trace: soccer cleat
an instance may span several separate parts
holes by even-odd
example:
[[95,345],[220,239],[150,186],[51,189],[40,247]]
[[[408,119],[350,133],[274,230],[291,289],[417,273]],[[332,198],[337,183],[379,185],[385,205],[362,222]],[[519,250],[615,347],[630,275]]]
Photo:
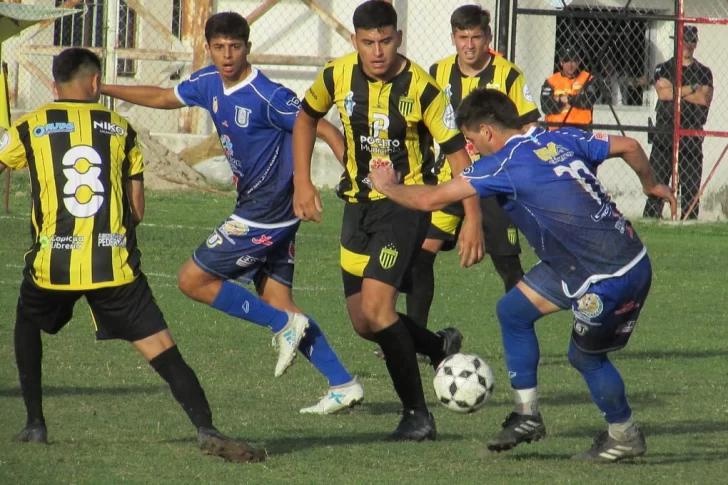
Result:
[[265,454],[261,451],[254,449],[245,442],[228,437],[224,435],[214,428],[199,428],[198,433],[198,442],[200,450],[207,455],[217,456],[234,463],[255,463],[265,460]]
[[274,376],[279,377],[284,374],[287,369],[292,363],[295,357],[300,342],[305,335],[306,330],[309,325],[308,319],[305,315],[287,312],[289,320],[286,326],[273,336],[273,346],[278,348],[279,354],[277,363],[275,369]]
[[436,369],[444,359],[451,355],[460,352],[462,346],[463,336],[461,332],[458,329],[450,327],[451,328],[445,328],[435,333],[443,339],[442,350],[442,358],[438,360],[432,360],[431,365]]
[[21,443],[35,443],[46,444],[48,443],[47,434],[47,429],[45,424],[39,421],[34,421],[34,422],[26,425],[18,434],[13,437],[13,441]]
[[436,440],[436,428],[433,415],[429,412],[420,412],[408,409],[404,409],[400,411],[402,417],[395,431],[386,437],[390,441],[413,441],[420,442],[426,440]]
[[637,429],[635,434],[629,439],[623,441],[619,441],[611,437],[608,431],[604,431],[595,438],[591,448],[572,457],[573,460],[588,461],[598,463],[614,463],[626,459],[630,459],[644,455],[647,449],[645,436],[641,430]]
[[300,409],[300,413],[305,414],[317,414],[322,415],[333,414],[347,408],[353,407],[362,403],[364,399],[364,388],[355,378],[350,384],[330,388],[327,394],[322,397],[319,402],[311,406]]
[[488,441],[487,446],[488,450],[497,452],[509,450],[522,443],[530,443],[533,441],[537,441],[546,437],[546,429],[541,415],[521,415],[513,411],[502,424],[502,431]]

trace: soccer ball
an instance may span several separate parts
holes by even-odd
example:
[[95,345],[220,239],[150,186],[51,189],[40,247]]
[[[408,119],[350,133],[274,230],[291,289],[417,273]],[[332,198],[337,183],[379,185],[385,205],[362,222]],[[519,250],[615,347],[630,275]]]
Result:
[[436,395],[440,403],[452,411],[460,413],[472,413],[483,407],[491,397],[494,389],[494,375],[491,367],[477,355],[457,353],[446,358],[437,368],[433,384]]

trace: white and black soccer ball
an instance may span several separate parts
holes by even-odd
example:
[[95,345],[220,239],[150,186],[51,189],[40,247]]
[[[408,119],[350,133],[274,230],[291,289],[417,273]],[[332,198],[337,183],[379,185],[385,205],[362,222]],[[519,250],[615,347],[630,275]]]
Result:
[[494,389],[494,375],[492,370],[486,362],[475,354],[468,354],[456,353],[446,358],[437,368],[433,384],[436,395],[440,403],[452,411],[460,413],[472,413],[483,407],[491,397]]

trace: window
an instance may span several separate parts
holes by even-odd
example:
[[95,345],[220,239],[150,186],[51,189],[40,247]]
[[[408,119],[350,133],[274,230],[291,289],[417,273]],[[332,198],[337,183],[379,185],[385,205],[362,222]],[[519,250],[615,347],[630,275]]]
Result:
[[[182,13],[183,14],[182,0],[172,0],[172,14],[171,33],[179,39],[181,39]],[[170,75],[170,80],[180,80],[182,73],[182,69],[178,69],[177,71]]]
[[[125,0],[121,0],[119,6],[118,47],[131,49],[136,47],[136,12],[128,6]],[[117,60],[117,75],[124,77],[132,77],[136,75],[136,61],[132,59],[127,59],[121,58]]]
[[[103,47],[105,30],[104,7],[104,0],[83,0],[74,7],[80,11],[76,14],[56,19],[54,26],[54,46],[61,46]],[[119,9],[118,46],[122,48],[134,48],[136,44],[136,30],[137,26],[136,13],[127,5],[125,1],[121,0]],[[117,59],[117,76],[134,76],[136,72],[136,61],[132,59]],[[55,6],[62,6],[64,0],[55,0]],[[85,6],[86,12],[82,12]]]
[[[649,80],[648,51],[648,36],[649,21],[639,19],[639,15],[648,12],[644,10],[629,9],[629,14],[635,17],[627,20],[603,18],[577,18],[557,17],[556,26],[556,36],[555,71],[559,68],[558,53],[561,49],[568,48],[575,49],[582,59],[581,67],[596,77],[601,94],[599,104],[642,106],[647,102],[644,96]],[[569,11],[594,12],[596,17],[601,12],[609,12],[622,13],[625,9],[613,8],[594,9],[569,7]]]
[[[79,12],[71,16],[63,17],[55,21],[54,36],[54,45],[59,46],[103,47],[103,0],[92,1],[88,0],[83,0],[80,4],[75,7]],[[54,0],[57,7],[63,4],[65,0]],[[81,11],[86,7],[86,12]]]

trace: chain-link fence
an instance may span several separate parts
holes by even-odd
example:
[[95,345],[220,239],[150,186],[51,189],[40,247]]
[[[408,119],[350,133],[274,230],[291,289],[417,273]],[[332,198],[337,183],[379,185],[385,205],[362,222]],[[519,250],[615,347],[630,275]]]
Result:
[[[477,3],[491,11],[494,36],[493,48],[499,49],[523,70],[535,98],[546,80],[563,71],[563,60],[576,61],[576,69],[592,74],[585,87],[593,94],[590,121],[595,129],[635,136],[651,154],[653,164],[665,182],[676,172],[684,200],[684,210],[707,220],[722,218],[728,209],[728,168],[720,165],[726,122],[723,108],[728,102],[728,91],[722,87],[727,74],[719,59],[727,33],[728,4],[711,0],[484,0]],[[302,95],[326,61],[350,52],[351,16],[360,0],[29,0],[22,3],[80,9],[77,15],[38,25],[4,44],[3,54],[10,67],[10,94],[14,117],[51,100],[50,57],[68,45],[89,46],[104,56],[106,81],[171,87],[207,63],[204,47],[204,21],[210,13],[232,10],[241,13],[251,21],[252,61],[273,78]],[[450,38],[449,16],[456,7],[475,2],[464,0],[394,0],[404,34],[403,53],[424,67],[455,53]],[[167,112],[118,103],[114,107],[140,128],[182,139],[207,134],[213,129],[205,112],[185,109]],[[637,179],[623,163],[606,163],[599,174],[620,206],[630,217],[659,214],[659,207],[645,203]],[[581,114],[567,102],[567,112],[545,118],[553,122],[573,122],[572,116]],[[675,63],[673,59],[693,52],[698,62]],[[676,117],[672,96],[680,96],[680,117]],[[682,79],[680,90],[672,90],[679,73]],[[702,191],[701,205],[691,203]],[[549,107],[538,101],[543,114]],[[683,121],[676,131],[676,118]]]
[[[728,34],[728,3],[708,0],[581,0],[516,0],[515,61],[523,68],[531,84],[540,84],[572,67],[591,74],[590,91],[595,94],[592,123],[595,129],[615,133],[624,133],[640,140],[647,151],[656,174],[662,182],[673,184],[679,195],[681,219],[723,219],[728,211],[728,197],[725,186],[728,181],[728,168],[720,165],[727,135],[725,109],[728,99],[724,84],[727,73],[721,62],[722,44]],[[620,207],[632,216],[657,217],[666,213],[659,202],[646,200],[636,179],[623,164],[613,163],[600,168],[600,177],[610,190]],[[566,119],[552,114],[551,121],[573,123],[586,120],[587,116],[575,119],[580,110],[566,106],[564,111],[573,110]]]

